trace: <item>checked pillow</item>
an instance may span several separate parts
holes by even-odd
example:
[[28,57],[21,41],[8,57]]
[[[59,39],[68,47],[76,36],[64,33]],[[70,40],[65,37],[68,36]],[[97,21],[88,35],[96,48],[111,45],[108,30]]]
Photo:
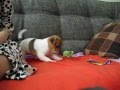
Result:
[[106,25],[105,25],[100,32],[95,35],[87,45],[84,51],[84,54],[87,55],[98,55],[102,57],[113,58],[119,58],[120,56],[120,23],[110,23]]

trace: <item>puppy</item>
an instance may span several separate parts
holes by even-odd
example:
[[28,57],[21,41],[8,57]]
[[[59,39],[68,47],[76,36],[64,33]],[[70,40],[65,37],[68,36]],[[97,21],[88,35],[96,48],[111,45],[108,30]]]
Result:
[[[54,62],[60,60],[62,60],[62,57],[58,56],[59,52],[61,48],[62,41],[60,37],[56,35],[52,35],[52,36],[42,39],[30,38],[25,39],[20,42],[20,46],[22,50],[23,54],[28,54],[35,55],[41,60],[47,62]],[[18,39],[22,39],[22,36],[24,32],[26,32],[25,28],[24,30],[21,30],[18,35]]]

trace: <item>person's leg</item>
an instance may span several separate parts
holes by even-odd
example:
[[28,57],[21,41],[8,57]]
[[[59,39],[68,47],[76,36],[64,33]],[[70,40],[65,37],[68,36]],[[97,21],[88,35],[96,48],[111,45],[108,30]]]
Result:
[[8,60],[8,58],[6,56],[2,55],[0,55],[0,80],[1,80],[5,77],[6,71],[11,70],[13,67],[10,62],[10,60]]
[[[11,21],[11,17],[13,12],[13,9],[12,0],[0,0],[0,24],[1,26],[0,27],[2,27],[2,30],[0,30],[0,36],[1,40],[0,38],[0,44],[4,43],[8,38],[11,34],[10,33],[12,30],[13,32],[13,25]],[[7,71],[11,69],[12,69],[12,65],[11,64],[9,59],[8,61],[8,58],[6,56],[2,55],[0,55],[0,80],[3,79],[4,75],[5,77],[6,71]]]

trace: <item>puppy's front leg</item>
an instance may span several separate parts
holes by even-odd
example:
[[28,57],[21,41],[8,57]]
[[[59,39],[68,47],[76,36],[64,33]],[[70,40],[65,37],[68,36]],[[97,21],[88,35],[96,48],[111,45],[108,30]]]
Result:
[[44,55],[43,53],[39,52],[38,51],[37,55],[40,60],[46,62],[54,62],[56,61],[52,60]]
[[55,60],[62,60],[63,58],[55,54],[52,54],[50,57]]

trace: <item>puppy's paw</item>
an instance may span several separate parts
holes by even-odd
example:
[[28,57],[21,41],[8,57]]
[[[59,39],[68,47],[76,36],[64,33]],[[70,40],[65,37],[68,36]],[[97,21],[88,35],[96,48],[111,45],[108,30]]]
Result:
[[46,61],[46,59],[44,62],[57,62],[53,60],[48,60]]
[[63,59],[62,57],[59,57],[55,58],[55,60],[59,61]]
[[56,62],[56,61],[49,59],[51,58],[45,57],[39,60],[42,60],[40,61],[47,62]]
[[38,57],[41,61],[48,62],[54,62],[56,61],[52,60],[46,56],[40,53],[39,52]]
[[55,54],[51,55],[51,58],[57,61],[59,61],[63,59],[63,58]]

